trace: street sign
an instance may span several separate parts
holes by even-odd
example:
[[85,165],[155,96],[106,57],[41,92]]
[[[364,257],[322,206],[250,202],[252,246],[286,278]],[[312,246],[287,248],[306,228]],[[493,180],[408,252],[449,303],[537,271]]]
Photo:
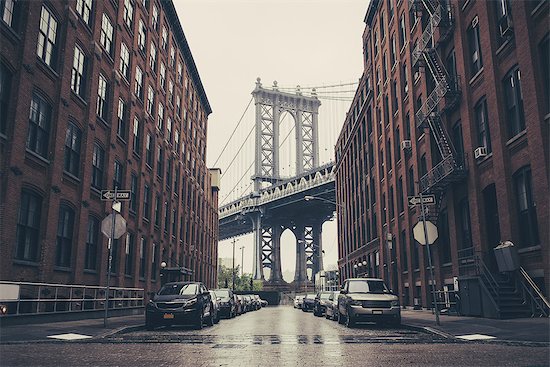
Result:
[[129,201],[131,192],[130,190],[117,190],[115,199],[115,191],[113,190],[102,190],[101,193],[101,200],[103,201],[114,200],[118,200]]
[[[435,195],[424,195],[423,194],[422,199],[423,204],[435,204],[436,200]],[[421,204],[420,197],[421,196],[409,196],[408,199],[408,203],[410,207],[413,207],[417,205],[417,204]]]
[[[118,213],[116,213],[115,225],[114,230],[114,239],[118,239],[123,236],[126,232],[126,220]],[[113,214],[109,214],[101,223],[101,231],[106,237],[110,238],[113,226]]]
[[430,245],[434,243],[438,237],[438,233],[436,225],[429,221],[424,222],[426,223],[427,241],[425,239],[423,223],[421,220],[413,228],[414,239],[422,245],[426,245],[426,244]]

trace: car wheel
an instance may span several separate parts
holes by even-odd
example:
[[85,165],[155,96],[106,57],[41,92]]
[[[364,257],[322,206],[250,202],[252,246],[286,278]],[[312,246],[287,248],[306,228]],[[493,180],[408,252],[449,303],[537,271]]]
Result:
[[332,320],[334,321],[338,320],[338,316],[339,314],[334,311],[333,310]]
[[218,324],[220,320],[220,316],[219,313],[217,313],[214,321],[215,324]]
[[328,313],[329,312],[325,312],[325,318],[327,319],[331,318],[330,317]]
[[353,328],[355,325],[355,321],[352,319],[350,310],[348,308],[347,313],[346,321],[345,323],[346,327],[351,328]]
[[202,311],[199,311],[199,314],[197,322],[196,320],[195,329],[197,330],[201,330],[203,327],[203,316]]
[[211,312],[210,315],[207,320],[207,325],[209,326],[213,326],[215,322],[214,321],[214,316]]

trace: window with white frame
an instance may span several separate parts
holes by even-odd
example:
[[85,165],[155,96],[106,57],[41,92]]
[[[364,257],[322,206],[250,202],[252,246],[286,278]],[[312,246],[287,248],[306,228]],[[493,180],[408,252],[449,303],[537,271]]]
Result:
[[126,104],[122,98],[119,98],[119,100],[117,112],[117,135],[122,138],[126,140],[126,133],[127,129],[126,125],[127,117],[127,109]]
[[162,89],[165,90],[166,71],[166,69],[164,63],[161,62],[160,71],[160,84]]
[[164,108],[163,104],[159,102],[158,107],[158,113],[157,128],[162,132],[164,128]]
[[171,45],[170,52],[170,67],[171,67],[173,71],[173,69],[175,66],[175,48],[172,46]]
[[169,84],[168,93],[169,102],[173,105],[174,89],[174,85],[172,81],[173,80],[169,80]]
[[177,69],[177,73],[178,83],[181,84],[182,82],[183,77],[182,70],[182,66],[181,62],[178,62]]
[[141,152],[141,135],[138,116],[134,117],[133,130],[132,128],[133,136],[133,152],[139,155]]
[[161,46],[163,50],[166,50],[167,45],[167,41],[168,33],[166,28],[163,24],[162,31],[162,41]]
[[121,43],[120,60],[120,64],[119,69],[122,75],[128,80],[129,76],[130,53],[128,48],[124,42]]
[[14,20],[15,16],[14,16],[17,4],[16,0],[4,0],[0,1],[0,19],[2,19],[8,26],[13,28],[14,26]]
[[146,110],[149,115],[152,115],[153,113],[154,103],[155,93],[153,88],[150,84],[148,88],[147,108]]
[[149,58],[150,63],[150,67],[153,72],[157,71],[156,70],[157,58],[157,50],[155,44],[151,42],[150,51],[150,60]]
[[76,5],[76,11],[80,16],[85,23],[89,26],[90,24],[90,16],[92,8],[93,5],[92,0],[77,0]]
[[107,53],[110,55],[112,54],[113,36],[113,27],[111,22],[108,16],[103,12],[100,39],[100,43]]
[[146,46],[147,30],[146,26],[142,19],[139,20],[138,29],[138,46],[140,51],[144,53],[145,53]]
[[135,87],[134,91],[136,96],[141,99],[143,99],[143,73],[140,67],[136,65],[135,80]]
[[51,106],[42,98],[35,94],[31,102],[29,120],[29,124],[26,147],[35,153],[45,158],[48,157],[50,133],[50,128],[52,112]]
[[98,91],[97,103],[96,110],[97,115],[104,120],[108,119],[107,118],[107,113],[108,107],[107,103],[108,83],[106,78],[103,74],[99,74]]
[[159,17],[159,13],[156,4],[153,4],[152,16],[151,20],[152,19],[151,25],[154,30],[158,31]]
[[124,0],[124,5],[123,18],[126,25],[130,30],[132,30],[133,16],[134,10],[133,6],[134,6],[130,0]]
[[37,56],[46,64],[53,69],[55,69],[55,61],[57,50],[56,44],[58,23],[51,12],[46,6],[42,6],[37,48]]
[[84,99],[85,83],[85,77],[86,57],[79,45],[75,45],[73,59],[73,64],[71,76],[71,90]]

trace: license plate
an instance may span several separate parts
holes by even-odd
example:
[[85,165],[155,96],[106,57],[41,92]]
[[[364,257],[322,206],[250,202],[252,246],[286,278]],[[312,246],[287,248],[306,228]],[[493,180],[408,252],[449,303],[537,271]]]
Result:
[[383,311],[381,310],[374,310],[373,309],[372,314],[383,314]]
[[166,319],[172,319],[174,318],[174,314],[171,313],[167,313],[163,315],[163,318]]

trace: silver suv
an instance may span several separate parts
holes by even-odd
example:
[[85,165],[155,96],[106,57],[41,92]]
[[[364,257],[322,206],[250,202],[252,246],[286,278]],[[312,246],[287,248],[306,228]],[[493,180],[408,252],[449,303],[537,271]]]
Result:
[[352,278],[346,280],[343,284],[338,300],[338,321],[341,325],[345,323],[347,327],[353,327],[357,321],[373,321],[380,322],[384,321],[394,325],[400,325],[401,321],[400,308],[398,297],[389,290],[382,279],[372,278]]

